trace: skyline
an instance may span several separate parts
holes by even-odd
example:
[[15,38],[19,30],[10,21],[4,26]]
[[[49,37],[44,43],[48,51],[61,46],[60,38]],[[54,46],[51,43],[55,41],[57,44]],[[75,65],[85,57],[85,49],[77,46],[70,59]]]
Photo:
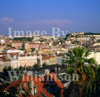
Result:
[[22,1],[20,0],[16,0],[12,1],[4,0],[5,1],[0,1],[0,34],[7,35],[8,33],[8,28],[11,27],[15,30],[47,30],[49,34],[52,27],[59,27],[64,30],[66,30],[70,32],[95,32],[100,33],[100,28],[99,30],[100,24],[100,18],[99,20],[100,14],[100,5],[99,7],[100,1],[98,0],[58,0],[43,0],[45,1],[39,0],[26,0]]

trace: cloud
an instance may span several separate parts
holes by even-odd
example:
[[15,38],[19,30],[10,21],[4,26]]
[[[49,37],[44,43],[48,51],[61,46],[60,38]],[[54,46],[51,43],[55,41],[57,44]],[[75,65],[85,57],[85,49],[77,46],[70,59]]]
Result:
[[63,19],[49,19],[47,20],[36,20],[38,21],[34,20],[36,21],[30,21],[26,23],[32,24],[43,25],[62,25],[71,24],[73,23],[69,20]]
[[0,18],[0,23],[13,23],[15,20],[12,18],[6,17],[2,17],[4,18]]

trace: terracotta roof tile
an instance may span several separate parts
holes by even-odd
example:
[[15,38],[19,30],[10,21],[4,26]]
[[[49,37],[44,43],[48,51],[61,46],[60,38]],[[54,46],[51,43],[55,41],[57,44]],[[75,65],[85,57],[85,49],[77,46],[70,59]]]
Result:
[[[16,87],[16,89],[19,84],[20,86],[25,84],[26,83],[25,87],[27,91],[29,89],[28,86],[28,82],[30,82],[30,80],[33,80],[35,85],[37,86],[37,95],[35,96],[30,95],[29,97],[44,97],[40,94],[42,93],[46,95],[48,97],[55,97],[47,91],[44,87],[44,84],[46,83],[43,83],[44,77],[33,77],[25,75],[22,80],[23,81],[17,81],[13,82],[5,89],[6,91],[10,88],[12,87]],[[54,79],[54,80],[61,89],[61,93],[62,97],[63,97],[63,91],[64,87],[62,83],[60,81],[56,76],[54,73],[50,73],[50,77]],[[24,96],[19,96],[22,97]]]

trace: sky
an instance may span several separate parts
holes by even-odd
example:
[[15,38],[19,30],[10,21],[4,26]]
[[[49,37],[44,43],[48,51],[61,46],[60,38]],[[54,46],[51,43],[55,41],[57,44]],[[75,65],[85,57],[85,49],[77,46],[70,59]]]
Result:
[[65,30],[69,32],[95,32],[100,33],[100,0],[0,0],[0,34],[7,35],[8,33],[8,28],[10,27],[14,30],[30,30],[34,31],[35,30],[47,30],[49,34],[53,26],[54,27],[58,27],[63,30]]

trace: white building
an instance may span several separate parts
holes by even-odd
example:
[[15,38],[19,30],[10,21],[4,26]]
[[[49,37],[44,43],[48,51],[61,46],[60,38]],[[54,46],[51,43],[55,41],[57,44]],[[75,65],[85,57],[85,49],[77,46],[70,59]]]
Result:
[[21,67],[28,66],[32,66],[37,63],[37,58],[39,57],[35,56],[20,56],[15,59],[10,59],[10,60],[5,62],[1,62],[0,65],[1,63],[3,67],[7,67],[6,66],[8,67],[11,66],[13,68],[17,68],[21,66]]

